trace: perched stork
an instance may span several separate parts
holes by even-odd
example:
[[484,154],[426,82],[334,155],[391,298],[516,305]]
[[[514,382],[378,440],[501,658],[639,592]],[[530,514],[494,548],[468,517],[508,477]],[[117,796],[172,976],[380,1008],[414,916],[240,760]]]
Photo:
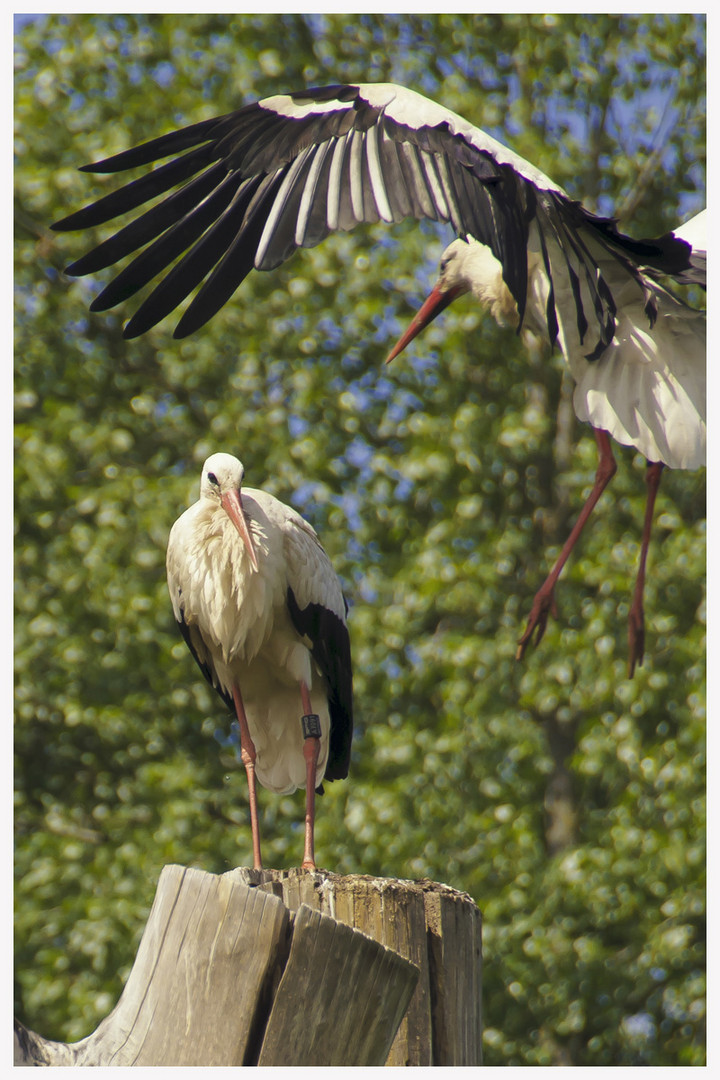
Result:
[[552,606],[554,583],[589,514],[616,469],[608,437],[636,448],[647,457],[649,495],[639,577],[630,617],[630,672],[643,658],[642,582],[652,508],[662,467],[694,469],[705,461],[705,315],[686,306],[658,280],[664,276],[680,284],[705,282],[704,244],[697,238],[700,223],[654,239],[635,240],[621,233],[611,219],[597,216],[572,199],[539,170],[458,115],[409,90],[393,84],[334,85],[274,96],[168,134],[85,168],[86,172],[113,173],[171,158],[166,163],[55,224],[60,231],[97,226],[174,190],[67,269],[73,276],[95,273],[142,249],[90,305],[94,312],[112,308],[165,272],[123,329],[128,339],[147,331],[200,286],[175,328],[175,337],[190,335],[216,313],[252,269],[272,270],[299,248],[314,246],[335,229],[346,230],[361,222],[396,222],[407,216],[450,222],[458,235],[442,256],[440,282],[391,356],[456,297],[470,290],[500,322],[541,335],[562,350],[577,384],[574,401],[578,417],[593,426],[600,453],[596,482],[558,563],[537,596],[517,653],[521,657],[534,632],[539,642]]
[[315,793],[324,781],[347,777],[352,735],[352,684],[350,643],[346,623],[346,607],[339,581],[314,530],[298,513],[264,491],[241,487],[245,470],[238,459],[224,452],[209,456],[203,467],[199,499],[172,526],[167,547],[167,580],[174,613],[184,639],[206,678],[239,720],[242,759],[248,779],[254,867],[262,867],[256,797],[256,777],[263,786],[281,795],[306,786],[304,868],[314,868]]

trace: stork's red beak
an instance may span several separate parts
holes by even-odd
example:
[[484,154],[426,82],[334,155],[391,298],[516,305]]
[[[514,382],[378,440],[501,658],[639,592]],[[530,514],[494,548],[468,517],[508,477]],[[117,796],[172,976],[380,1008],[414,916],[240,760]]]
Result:
[[221,505],[235,526],[245,546],[254,569],[258,571],[259,567],[251,534],[245,518],[240,492],[235,490],[224,492],[221,498]]
[[385,362],[388,363],[401,353],[410,342],[460,295],[468,290],[461,285],[443,291],[438,283],[419,310],[406,331],[388,356]]

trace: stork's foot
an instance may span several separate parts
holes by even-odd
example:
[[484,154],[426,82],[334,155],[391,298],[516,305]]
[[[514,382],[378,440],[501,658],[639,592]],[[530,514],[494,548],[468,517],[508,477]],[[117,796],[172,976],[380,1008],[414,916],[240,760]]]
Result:
[[557,608],[554,596],[554,585],[549,588],[542,586],[535,596],[525,632],[519,640],[516,652],[516,660],[522,660],[526,650],[535,634],[534,646],[539,645],[545,631],[549,614],[557,619]]
[[644,611],[641,603],[633,602],[630,611],[628,621],[628,644],[629,648],[628,671],[628,677],[632,679],[636,665],[642,666],[644,655],[645,634],[644,627]]

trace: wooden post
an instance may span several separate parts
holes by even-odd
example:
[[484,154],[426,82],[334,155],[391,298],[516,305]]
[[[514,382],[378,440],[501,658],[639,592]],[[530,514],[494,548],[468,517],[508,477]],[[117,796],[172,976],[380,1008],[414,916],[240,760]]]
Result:
[[340,876],[326,871],[241,869],[237,871],[246,882],[279,895],[292,912],[304,904],[355,928],[411,961],[421,971],[417,986],[385,1064],[398,1066],[477,1065],[482,1064],[482,980],[481,913],[469,895],[429,880],[415,881],[377,878],[361,875]]
[[15,1065],[282,1065],[480,1064],[481,1027],[480,992],[480,914],[470,898],[443,885],[330,874],[323,871],[258,871],[241,868],[219,876],[177,866],[165,867],[129,979],[114,1010],[91,1035],[75,1044],[54,1043],[16,1024]]

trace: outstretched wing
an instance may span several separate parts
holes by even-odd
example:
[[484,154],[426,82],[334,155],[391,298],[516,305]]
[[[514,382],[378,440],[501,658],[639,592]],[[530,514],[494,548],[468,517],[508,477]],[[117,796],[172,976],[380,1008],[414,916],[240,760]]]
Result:
[[347,230],[362,222],[396,222],[407,216],[450,222],[458,234],[488,245],[502,265],[504,280],[516,301],[522,325],[528,286],[527,245],[531,227],[535,225],[550,285],[547,312],[548,335],[553,343],[557,335],[553,281],[559,274],[571,284],[581,339],[592,324],[592,348],[601,351],[612,337],[616,313],[611,289],[598,266],[597,252],[611,253],[626,273],[642,281],[641,266],[678,276],[688,269],[688,245],[670,235],[657,240],[634,241],[620,234],[612,221],[590,214],[533,166],[461,117],[412,91],[393,84],[334,85],[268,98],[219,117],[184,128],[85,168],[89,172],[116,172],[171,158],[168,162],[52,226],[59,230],[85,229],[108,221],[178,188],[68,268],[68,274],[93,274],[144,248],[94,300],[92,310],[106,310],[127,299],[158,275],[166,272],[125,326],[125,337],[135,337],[153,326],[200,286],[175,329],[175,337],[186,337],[214,315],[252,269],[269,270],[281,264],[298,247],[315,246],[334,229]]

